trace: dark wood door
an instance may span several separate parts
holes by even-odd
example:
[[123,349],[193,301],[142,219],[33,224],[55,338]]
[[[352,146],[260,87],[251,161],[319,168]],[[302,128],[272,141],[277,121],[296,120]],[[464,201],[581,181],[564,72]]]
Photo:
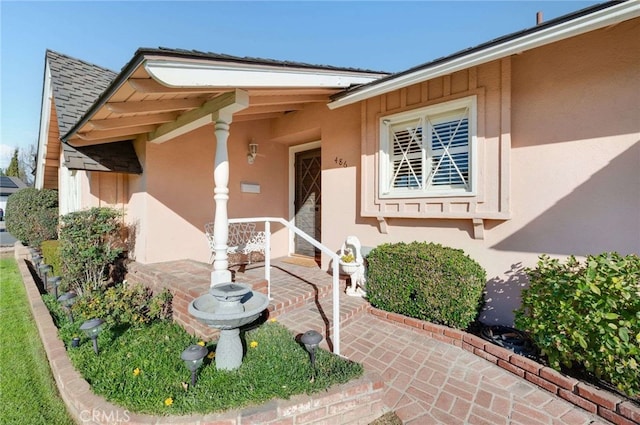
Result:
[[[319,148],[311,150],[296,153],[295,160],[295,198],[294,202],[295,210],[295,222],[297,227],[315,239],[321,241],[321,150]],[[294,241],[296,254],[304,255],[314,257],[319,253],[313,245],[296,235]]]

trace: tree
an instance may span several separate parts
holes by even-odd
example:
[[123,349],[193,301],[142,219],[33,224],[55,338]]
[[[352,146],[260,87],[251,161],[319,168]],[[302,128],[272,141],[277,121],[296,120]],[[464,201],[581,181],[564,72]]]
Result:
[[35,144],[31,144],[27,149],[23,149],[20,154],[19,162],[19,166],[22,174],[21,179],[29,186],[33,186],[35,178],[36,169],[37,161],[37,148]]
[[33,186],[35,175],[37,156],[37,151],[36,146],[33,144],[27,149],[20,151],[20,149],[16,148],[8,167],[4,170],[0,169],[0,175],[5,176],[11,176],[20,178],[27,186]]
[[18,155],[19,157],[19,150],[20,149],[16,148],[13,155],[8,167],[6,168],[5,172],[4,172],[6,176],[10,176],[22,178],[21,177]]

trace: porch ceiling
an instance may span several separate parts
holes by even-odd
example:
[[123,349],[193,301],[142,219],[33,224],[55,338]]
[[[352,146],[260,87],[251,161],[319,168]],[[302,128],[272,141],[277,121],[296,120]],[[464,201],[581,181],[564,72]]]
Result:
[[[382,76],[371,73],[342,72],[322,70],[295,69],[291,67],[284,70],[269,66],[226,64],[213,66],[211,61],[199,61],[191,59],[181,61],[150,57],[142,57],[129,72],[124,71],[69,134],[65,138],[70,145],[77,147],[135,139],[142,136],[151,141],[158,132],[162,133],[165,128],[180,126],[191,117],[208,113],[211,105],[232,95],[240,87],[249,97],[249,106],[233,114],[233,122],[277,118],[289,112],[303,109],[307,105],[321,102],[328,103],[331,96],[344,89],[336,84],[330,85],[325,82],[330,75],[342,79],[344,85],[365,79],[371,81]],[[283,75],[301,75],[307,79],[295,87],[282,83]],[[260,86],[239,87],[238,77],[253,73],[254,79],[245,78],[249,85],[261,78],[266,82]],[[270,78],[275,75],[281,78],[270,85]],[[159,73],[157,63],[163,64]],[[178,82],[175,86],[175,76],[180,77]]]

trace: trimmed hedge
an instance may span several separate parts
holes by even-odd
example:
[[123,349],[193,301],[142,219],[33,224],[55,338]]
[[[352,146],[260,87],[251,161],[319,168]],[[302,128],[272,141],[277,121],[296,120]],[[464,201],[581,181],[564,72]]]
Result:
[[31,246],[38,247],[43,241],[57,239],[58,215],[58,195],[56,191],[46,189],[24,188],[13,194],[8,197],[5,214],[6,226],[7,231],[25,244]]
[[522,292],[522,306],[516,312],[515,326],[528,332],[535,343],[548,358],[550,366],[560,371],[561,366],[571,367],[577,364],[631,396],[640,394],[640,306],[640,257],[634,254],[624,257],[616,253],[603,253],[596,256],[588,256],[584,262],[580,262],[572,255],[563,263],[546,255],[540,256],[536,269],[526,269],[531,285]]
[[430,243],[412,242],[380,245],[371,251],[367,258],[368,265],[367,280],[367,295],[371,304],[380,309],[464,330],[477,318],[481,305],[486,279],[486,272],[480,265],[461,250]]

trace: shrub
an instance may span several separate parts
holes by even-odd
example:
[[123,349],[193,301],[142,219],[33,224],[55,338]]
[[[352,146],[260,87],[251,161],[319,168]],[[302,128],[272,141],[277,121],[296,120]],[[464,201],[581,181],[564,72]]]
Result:
[[46,189],[24,188],[13,194],[8,197],[5,215],[6,224],[6,228],[8,232],[27,245],[34,246],[38,246],[45,240],[57,239],[58,214],[58,196],[56,191]]
[[155,321],[169,319],[171,315],[171,295],[168,290],[164,290],[155,296],[150,289],[139,284],[129,285],[122,283],[102,291],[98,291],[86,294],[75,303],[72,308],[73,314],[81,320],[87,320],[93,318],[102,318],[110,325],[134,325],[154,322]]
[[60,231],[60,251],[62,267],[62,273],[67,283],[80,295],[103,286],[109,265],[114,262],[123,250],[122,245],[121,232],[123,228],[121,213],[115,209],[102,207],[96,207],[88,210],[70,213],[62,217]]
[[582,365],[586,370],[615,385],[620,390],[630,395],[640,394],[639,366],[640,362],[640,259],[637,255],[621,256],[616,253],[605,253],[595,256],[588,256],[582,264],[571,255],[564,264],[545,255],[540,256],[536,269],[527,269],[531,285],[523,291],[521,308],[516,311],[516,326],[528,332],[536,344],[548,358],[551,367],[560,370],[561,365],[571,367],[575,364]]
[[52,266],[52,275],[60,276],[62,270],[60,261],[59,242],[58,240],[48,240],[41,243],[41,249],[43,258],[45,263]]
[[479,264],[469,257],[461,250],[430,243],[412,242],[381,245],[372,250],[368,256],[367,295],[372,305],[384,310],[461,329],[467,328],[476,318],[480,309],[483,291],[486,279],[486,272]]

